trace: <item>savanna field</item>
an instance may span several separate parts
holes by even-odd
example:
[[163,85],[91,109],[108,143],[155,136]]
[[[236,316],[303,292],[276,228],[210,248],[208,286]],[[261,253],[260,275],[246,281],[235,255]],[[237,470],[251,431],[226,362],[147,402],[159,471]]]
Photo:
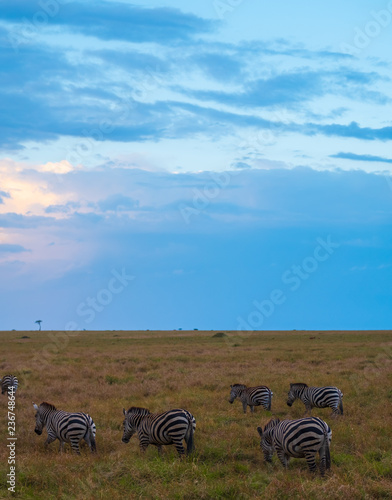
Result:
[[[129,498],[212,499],[216,498],[321,499],[365,499],[392,498],[392,332],[310,332],[306,331],[272,332],[204,332],[198,331],[136,332],[132,331],[78,332],[67,338],[63,332],[19,332],[1,332],[0,377],[9,372],[19,377],[16,414],[17,458],[16,494],[12,498],[25,499],[120,499]],[[292,459],[286,472],[275,455],[272,465],[264,463],[256,427],[265,424],[273,414],[281,418],[302,418],[305,407],[299,400],[290,408],[285,404],[290,382],[304,382],[313,386],[335,385],[343,391],[344,417],[332,418],[330,409],[313,409],[312,414],[325,420],[332,429],[331,468],[325,479],[309,474],[305,459]],[[156,412],[179,407],[187,409],[196,417],[195,451],[192,456],[179,460],[174,446],[164,447],[163,459],[159,457],[155,447],[150,445],[145,455],[141,455],[137,436],[133,436],[129,444],[122,443],[122,409],[140,405]],[[46,429],[41,437],[34,433],[35,421],[32,402],[39,404],[44,401],[54,404],[58,409],[88,412],[97,426],[97,455],[92,455],[83,441],[80,457],[72,454],[69,444],[63,454],[58,453],[59,441],[54,442],[45,450]],[[244,415],[239,400],[229,405],[230,384],[268,385],[274,393],[271,413],[257,406],[255,413]],[[0,470],[0,498],[10,497],[7,491],[7,396],[1,396]]]

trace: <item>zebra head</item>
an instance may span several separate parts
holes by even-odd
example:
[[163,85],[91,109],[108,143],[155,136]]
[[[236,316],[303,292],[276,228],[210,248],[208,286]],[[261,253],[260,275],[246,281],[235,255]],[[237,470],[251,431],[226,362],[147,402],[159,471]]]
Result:
[[272,458],[275,450],[273,443],[273,434],[276,427],[280,421],[278,418],[273,418],[265,425],[264,430],[260,427],[257,427],[257,430],[260,436],[261,440],[260,445],[266,462],[272,462]]
[[230,396],[229,400],[228,400],[231,405],[237,397],[240,396],[241,392],[246,388],[246,385],[240,384],[235,384],[230,386],[231,388]]
[[37,406],[34,402],[33,405],[33,406],[36,411],[36,416],[35,414],[36,421],[36,425],[34,430],[36,434],[41,435],[44,427],[44,422],[42,421],[38,405]]
[[124,419],[123,424],[124,429],[123,433],[122,442],[129,443],[130,439],[135,433],[141,421],[146,415],[150,414],[149,410],[144,408],[132,407],[127,411],[123,408]]
[[55,412],[56,408],[54,406],[48,403],[43,402],[39,407],[34,403],[33,402],[33,406],[36,411],[36,416],[35,414],[36,421],[35,432],[39,435],[41,435],[44,428],[46,424],[47,420],[48,413],[54,410]]
[[307,384],[301,383],[292,383],[294,384],[290,384],[290,389],[288,393],[287,406],[291,407],[294,401],[298,398],[299,398],[305,388],[308,387]]

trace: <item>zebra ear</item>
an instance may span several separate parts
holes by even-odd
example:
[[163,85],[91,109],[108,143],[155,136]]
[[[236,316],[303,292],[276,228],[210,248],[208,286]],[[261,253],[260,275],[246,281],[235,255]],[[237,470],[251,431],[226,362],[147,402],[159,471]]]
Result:
[[33,405],[34,409],[38,411],[38,407],[34,402]]
[[230,385],[231,388],[234,386]]
[[123,408],[123,413],[125,417],[127,415],[127,411]]
[[261,427],[257,427],[257,430],[260,436],[261,438],[263,433],[262,431],[262,428]]

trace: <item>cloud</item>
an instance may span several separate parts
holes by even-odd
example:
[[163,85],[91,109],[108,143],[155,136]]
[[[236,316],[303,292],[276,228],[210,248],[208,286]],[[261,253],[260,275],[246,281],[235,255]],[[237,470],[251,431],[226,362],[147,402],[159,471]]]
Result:
[[1,204],[5,203],[3,202],[3,198],[10,198],[10,194],[4,191],[0,191],[0,204]]
[[38,167],[41,171],[45,172],[49,172],[57,174],[64,174],[72,171],[74,168],[67,160],[63,160],[59,162],[48,162],[45,164],[41,165]]
[[[388,141],[392,139],[392,126],[388,126],[380,128],[361,127],[357,122],[352,122],[348,125],[336,124],[329,124],[325,125],[319,124],[309,123],[304,126],[305,131],[307,135],[321,134],[327,136],[333,136],[359,139],[372,141],[377,140],[384,141]],[[296,125],[289,127],[293,130],[300,130],[299,126]]]
[[[314,304],[319,318],[327,322],[329,315],[317,306],[322,293],[322,303],[339,304],[346,295],[357,299],[351,302],[362,306],[372,300],[372,286],[365,299],[357,294],[359,284],[350,284],[347,278],[350,268],[368,265],[370,244],[372,249],[372,266],[390,265],[392,195],[383,176],[359,171],[318,171],[308,168],[238,169],[228,172],[206,172],[179,174],[113,166],[76,170],[61,175],[61,182],[56,181],[56,174],[33,168],[27,173],[16,164],[6,172],[15,182],[21,177],[44,186],[53,199],[68,200],[61,203],[29,207],[30,213],[0,213],[0,226],[7,235],[7,246],[0,250],[0,269],[5,285],[0,290],[4,310],[3,323],[19,329],[14,305],[25,301],[24,318],[35,311],[44,311],[47,327],[64,328],[68,321],[76,321],[82,328],[87,327],[77,312],[77,305],[88,297],[94,297],[108,283],[113,269],[135,275],[135,281],[94,321],[93,328],[165,328],[192,323],[192,327],[218,327],[222,317],[227,317],[227,328],[236,328],[235,317],[250,313],[253,301],[266,299],[273,289],[282,287],[281,275],[313,254],[317,238],[328,238],[341,245],[325,266],[321,263],[315,275],[303,282],[296,297],[306,297],[300,306],[294,297],[287,308],[296,317],[298,306],[308,319],[304,304]],[[181,204],[194,210],[187,224],[181,214]],[[269,324],[272,328],[284,327],[278,314]],[[155,314],[146,320],[145,309],[153,303]],[[200,325],[200,309],[206,311],[205,324]],[[390,267],[384,267],[384,280],[389,279]],[[359,240],[371,242],[365,246],[351,243]],[[369,275],[364,281],[370,285],[375,277]],[[207,307],[214,296],[214,308]],[[318,298],[316,302],[309,302],[312,295]],[[332,290],[331,297],[326,297],[326,290]]]
[[28,250],[22,246],[17,244],[0,244],[0,254],[7,253],[19,253],[28,251],[30,250]]
[[242,161],[239,161],[233,164],[233,166],[234,168],[239,169],[247,169],[251,168],[251,165]]
[[67,214],[72,212],[81,207],[81,203],[70,202],[65,203],[67,204],[61,205],[49,205],[49,206],[45,208],[45,213],[50,214]]
[[109,196],[105,199],[98,202],[97,205],[101,211],[105,212],[108,211],[120,211],[133,210],[138,208],[139,204],[138,200],[135,200],[128,196],[123,195],[119,193],[117,193]]
[[349,153],[342,152],[332,155],[329,156],[332,158],[338,158],[351,160],[358,161],[373,162],[392,163],[392,159],[373,155],[367,155],[365,154],[361,155],[353,153]]
[[390,101],[385,95],[365,88],[381,79],[380,75],[375,72],[361,72],[338,66],[332,70],[311,70],[307,68],[301,68],[288,72],[283,71],[278,74],[274,74],[266,78],[259,78],[252,81],[245,81],[243,90],[238,92],[193,90],[185,92],[199,99],[239,106],[258,107],[273,107],[278,105],[291,106],[310,101],[315,98],[331,94],[344,95],[351,98],[355,97],[372,102],[384,104]]
[[[127,4],[123,2],[108,2],[102,1],[93,5],[88,2],[77,1],[67,2],[48,2],[47,6],[51,10],[49,16],[45,11],[44,2],[23,0],[16,0],[9,5],[10,9],[2,10],[0,18],[4,20],[16,24],[15,31],[19,28],[19,32],[13,34],[15,44],[18,36],[28,39],[45,26],[57,26],[74,33],[78,33],[88,36],[93,36],[102,40],[123,40],[137,42],[156,42],[169,44],[181,41],[186,41],[197,35],[210,32],[217,23],[191,14],[184,13],[177,9],[165,8],[148,8]],[[41,19],[40,25],[34,22],[37,16]],[[41,21],[46,18],[46,23]]]
[[23,228],[27,229],[36,228],[53,224],[54,220],[47,217],[43,217],[31,215],[25,215],[13,213],[4,213],[0,215],[0,227],[5,228]]

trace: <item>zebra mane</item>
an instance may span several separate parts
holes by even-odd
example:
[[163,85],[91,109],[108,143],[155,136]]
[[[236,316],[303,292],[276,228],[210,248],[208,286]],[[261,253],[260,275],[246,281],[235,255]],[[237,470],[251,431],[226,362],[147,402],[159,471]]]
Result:
[[291,385],[290,383],[290,388],[304,388],[308,387],[308,385],[304,383],[292,383]]
[[240,384],[236,383],[237,384],[234,384],[230,387],[234,388],[239,387],[244,388],[248,387],[244,384]]
[[51,404],[46,402],[42,402],[40,406],[41,407],[47,410],[57,410],[55,406]]
[[132,407],[128,410],[127,414],[133,413],[134,414],[139,414],[146,415],[151,413],[148,409],[140,407]]
[[262,432],[265,432],[275,427],[280,421],[280,419],[276,417],[272,417],[267,423],[264,428],[264,431]]

